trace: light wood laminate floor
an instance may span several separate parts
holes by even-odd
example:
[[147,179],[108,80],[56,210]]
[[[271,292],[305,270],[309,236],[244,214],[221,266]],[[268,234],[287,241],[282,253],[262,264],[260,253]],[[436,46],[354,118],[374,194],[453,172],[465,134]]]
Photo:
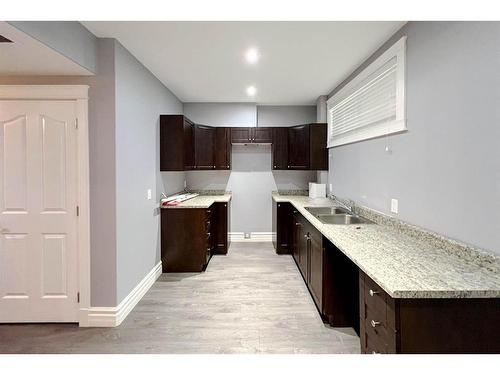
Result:
[[0,325],[0,353],[360,353],[360,341],[352,328],[331,328],[323,323],[291,256],[286,255],[276,256],[271,243],[232,243],[228,256],[216,256],[212,258],[205,273],[196,274],[163,274],[119,327],[113,328],[81,328],[72,324],[36,324]]

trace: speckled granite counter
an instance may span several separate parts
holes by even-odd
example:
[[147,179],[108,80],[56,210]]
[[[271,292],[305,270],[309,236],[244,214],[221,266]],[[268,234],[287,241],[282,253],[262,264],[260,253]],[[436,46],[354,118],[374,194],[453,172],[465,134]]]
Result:
[[456,248],[431,239],[423,233],[420,237],[403,233],[396,228],[389,225],[368,224],[354,225],[338,225],[324,224],[306,210],[306,206],[335,206],[334,201],[326,198],[312,199],[306,196],[295,196],[273,193],[272,198],[277,202],[289,202],[316,228],[393,298],[500,298],[500,257],[461,246]]
[[218,202],[230,202],[232,195],[229,191],[223,194],[207,195],[203,194],[180,203],[180,204],[175,206],[171,206],[161,207],[163,209],[190,208],[206,208],[210,207],[213,203]]

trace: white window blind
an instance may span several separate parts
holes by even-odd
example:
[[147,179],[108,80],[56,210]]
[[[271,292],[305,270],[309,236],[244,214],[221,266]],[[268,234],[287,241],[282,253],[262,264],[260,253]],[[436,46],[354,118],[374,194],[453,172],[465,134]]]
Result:
[[404,95],[405,91],[405,37],[403,37],[328,100],[328,147],[333,147],[406,130],[405,107]]

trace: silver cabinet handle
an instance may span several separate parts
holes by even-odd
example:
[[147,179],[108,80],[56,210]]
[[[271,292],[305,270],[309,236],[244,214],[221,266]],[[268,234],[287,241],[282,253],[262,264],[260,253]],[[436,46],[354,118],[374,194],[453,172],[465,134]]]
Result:
[[372,354],[380,354],[378,352],[374,351],[372,351]]
[[371,323],[370,321],[372,327],[374,327],[374,328],[380,325],[380,322],[372,320],[371,319]]
[[375,295],[380,293],[377,291],[375,291],[371,289],[369,291],[370,296],[374,296]]

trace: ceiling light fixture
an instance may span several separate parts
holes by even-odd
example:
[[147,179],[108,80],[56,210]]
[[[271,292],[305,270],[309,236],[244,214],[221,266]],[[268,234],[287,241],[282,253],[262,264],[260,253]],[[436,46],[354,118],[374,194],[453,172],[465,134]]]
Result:
[[247,87],[246,91],[248,96],[255,96],[257,91],[257,90],[255,86],[251,86]]
[[257,49],[252,47],[247,50],[245,54],[246,61],[250,64],[254,64],[258,62],[260,55],[259,57],[259,53]]

